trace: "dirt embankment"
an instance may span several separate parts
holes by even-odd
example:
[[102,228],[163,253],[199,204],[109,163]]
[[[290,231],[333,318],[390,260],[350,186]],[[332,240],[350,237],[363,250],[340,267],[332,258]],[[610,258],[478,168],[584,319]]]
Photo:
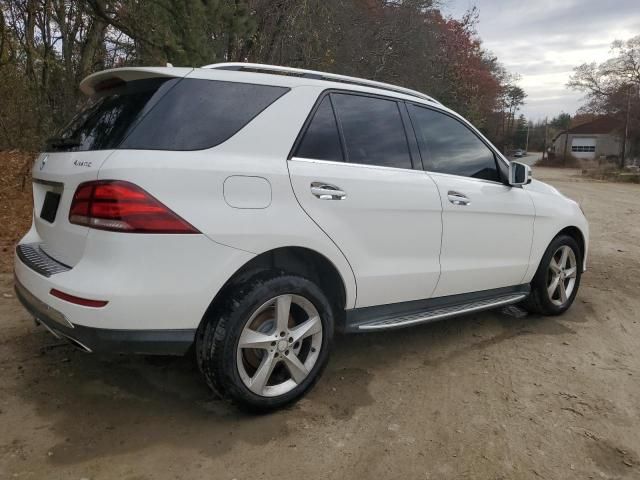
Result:
[[16,151],[0,151],[0,167],[2,171],[0,178],[0,248],[2,253],[0,257],[0,272],[12,272],[13,254],[13,247],[28,230],[32,217],[32,196],[30,171],[32,163],[36,155],[34,154]]

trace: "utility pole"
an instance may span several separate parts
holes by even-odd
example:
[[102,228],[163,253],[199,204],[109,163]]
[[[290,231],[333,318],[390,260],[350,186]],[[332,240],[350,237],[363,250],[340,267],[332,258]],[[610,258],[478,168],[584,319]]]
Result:
[[565,139],[563,157],[563,165],[566,166],[567,160],[567,154],[568,144],[569,134],[571,126],[571,116],[567,115],[565,127]]
[[527,130],[526,139],[525,152],[528,152],[529,134],[529,129],[530,123],[528,119],[527,122]]
[[627,105],[625,121],[624,133],[622,149],[621,162],[620,168],[624,169],[626,157],[626,151],[628,139],[629,122],[630,116],[631,94],[631,85],[629,85],[627,93]]
[[547,146],[548,126],[548,117],[545,117],[545,125],[544,132],[543,145],[542,160],[544,161],[547,150]]
[[564,134],[565,135],[564,144],[563,161],[563,165],[566,166],[567,153],[568,141],[569,132],[569,128],[567,125],[567,127]]

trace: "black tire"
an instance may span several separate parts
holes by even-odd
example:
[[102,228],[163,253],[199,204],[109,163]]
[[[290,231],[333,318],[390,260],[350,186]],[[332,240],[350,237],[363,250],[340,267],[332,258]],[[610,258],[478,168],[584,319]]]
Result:
[[[577,294],[579,288],[582,271],[582,264],[583,260],[580,248],[575,239],[567,235],[561,234],[554,238],[543,255],[541,262],[531,283],[531,293],[521,305],[529,312],[550,316],[560,315],[570,308]],[[548,292],[548,287],[550,280],[550,263],[555,253],[563,246],[567,246],[573,251],[577,264],[575,282],[571,293],[562,305],[558,305],[552,301]]]
[[[234,403],[243,409],[253,412],[265,412],[281,408],[296,401],[311,389],[319,379],[328,361],[334,330],[334,315],[329,301],[317,285],[305,278],[280,272],[261,272],[228,294],[222,304],[205,321],[198,347],[199,366],[209,387],[219,396]],[[291,390],[281,395],[269,397],[258,395],[249,389],[243,382],[238,369],[237,348],[240,336],[248,320],[264,303],[280,295],[286,294],[298,295],[311,302],[319,314],[322,325],[322,338],[319,354],[307,377]]]

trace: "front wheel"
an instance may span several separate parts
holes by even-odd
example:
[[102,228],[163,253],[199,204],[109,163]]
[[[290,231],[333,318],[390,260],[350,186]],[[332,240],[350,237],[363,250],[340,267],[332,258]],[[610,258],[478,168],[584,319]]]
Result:
[[523,305],[528,311],[545,315],[559,315],[565,312],[573,303],[579,287],[582,269],[582,257],[580,249],[575,239],[567,235],[559,235],[551,243],[544,254],[538,269],[531,283],[531,294],[525,301]]
[[201,366],[207,383],[220,395],[247,409],[263,411],[279,408],[300,398],[316,383],[328,360],[330,346],[333,333],[333,316],[330,304],[320,289],[312,282],[302,277],[282,274],[278,275],[259,275],[230,297],[216,319],[210,319],[205,327],[203,338]]

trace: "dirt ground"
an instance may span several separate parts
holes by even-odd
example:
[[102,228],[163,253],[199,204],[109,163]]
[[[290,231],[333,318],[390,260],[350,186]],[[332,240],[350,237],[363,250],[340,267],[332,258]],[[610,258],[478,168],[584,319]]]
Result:
[[12,151],[0,151],[0,168],[2,172],[0,176],[0,272],[12,271],[13,247],[27,230],[32,220],[32,194],[30,178],[30,169],[36,154],[14,150]]
[[86,355],[56,341],[32,322],[13,296],[10,273],[0,276],[0,478],[41,479],[302,479],[306,478],[411,479],[594,479],[640,478],[640,239],[640,186],[582,180],[574,171],[535,169],[534,174],[582,203],[592,226],[590,260],[576,303],[562,318],[516,317],[495,311],[384,334],[365,334],[338,338],[328,370],[311,394],[292,408],[266,416],[246,416],[212,398],[188,359],[148,357],[102,357]]

